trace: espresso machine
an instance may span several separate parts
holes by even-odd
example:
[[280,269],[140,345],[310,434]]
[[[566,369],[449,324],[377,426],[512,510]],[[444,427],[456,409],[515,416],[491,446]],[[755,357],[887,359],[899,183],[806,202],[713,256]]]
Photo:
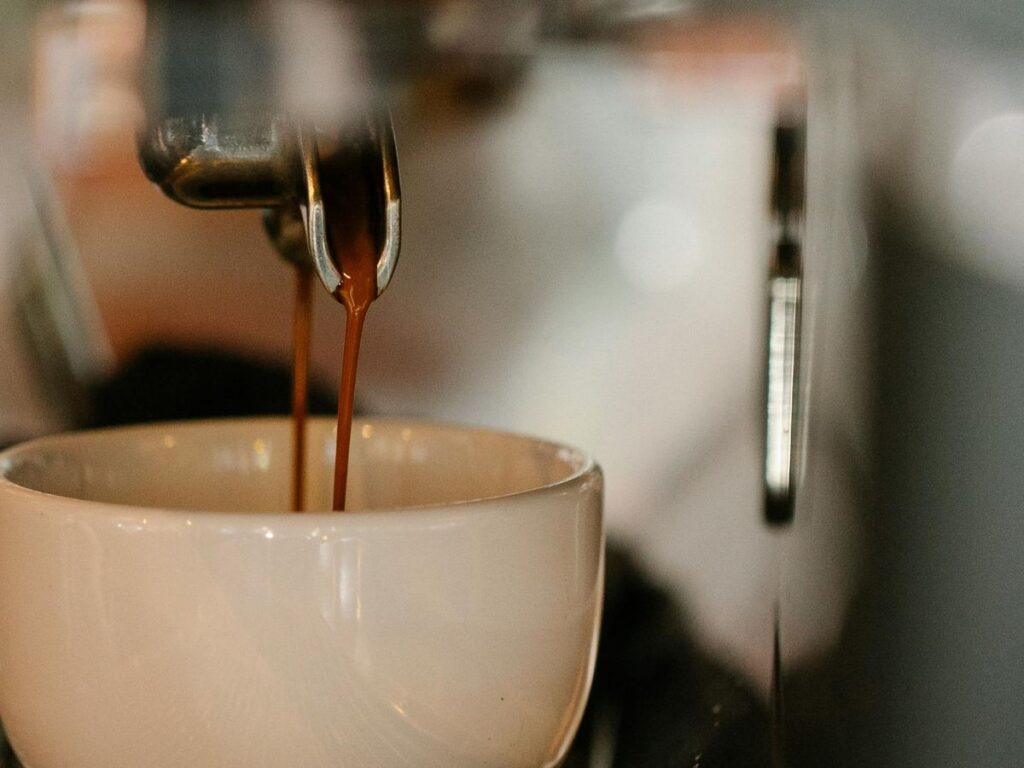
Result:
[[333,293],[340,277],[318,246],[316,179],[328,145],[368,147],[383,231],[378,303],[368,323],[358,394],[362,411],[478,423],[577,442],[600,458],[606,473],[611,552],[605,625],[591,706],[568,766],[827,765],[1018,765],[1023,753],[1018,615],[1021,481],[1008,463],[1024,449],[1016,405],[1024,356],[1021,191],[1024,187],[1024,97],[1019,90],[1024,7],[993,3],[967,8],[941,0],[878,4],[532,0],[528,2],[136,2],[8,3],[4,10],[0,164],[0,285],[8,308],[0,428],[4,441],[96,423],[286,409],[291,326],[288,258],[307,261],[319,276],[312,335],[313,409],[329,410],[343,324]]

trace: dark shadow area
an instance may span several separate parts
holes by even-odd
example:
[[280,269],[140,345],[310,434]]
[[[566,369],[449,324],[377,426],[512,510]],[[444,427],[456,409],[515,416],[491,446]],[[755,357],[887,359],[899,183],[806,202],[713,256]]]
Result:
[[[287,367],[257,361],[225,351],[150,347],[131,360],[115,376],[94,389],[92,401],[92,415],[88,426],[98,427],[159,421],[290,413],[290,371]],[[309,391],[310,413],[331,414],[336,411],[336,398],[331,388],[313,381]]]
[[735,767],[770,765],[770,739],[768,710],[739,679],[701,653],[689,635],[684,611],[665,589],[656,584],[626,549],[609,542],[607,557],[605,606],[594,682],[585,717],[565,768],[612,766],[618,768]]

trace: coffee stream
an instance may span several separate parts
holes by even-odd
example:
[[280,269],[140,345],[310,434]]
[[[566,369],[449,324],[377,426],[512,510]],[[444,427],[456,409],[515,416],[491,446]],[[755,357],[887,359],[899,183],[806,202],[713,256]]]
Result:
[[293,331],[292,423],[293,451],[292,462],[291,503],[293,511],[299,512],[303,510],[305,491],[306,424],[308,406],[308,375],[312,317],[312,299],[313,277],[312,269],[306,265],[295,265],[296,279]]
[[[338,401],[337,435],[332,508],[337,512],[345,509],[357,366],[363,327],[368,308],[377,297],[377,266],[379,245],[383,238],[378,201],[382,191],[374,185],[373,167],[379,167],[379,161],[369,149],[321,152],[319,172],[330,250],[342,277],[342,285],[334,295],[346,310],[346,327]],[[311,269],[299,267],[297,280],[294,335],[293,426],[292,506],[295,511],[301,511],[304,492],[304,472],[306,395],[311,317]]]
[[[340,511],[345,509],[352,422],[353,418],[356,376],[361,338],[367,310],[376,296],[376,251],[370,239],[360,237],[346,253],[343,274],[343,282],[338,297],[344,305],[346,312],[346,327],[341,374],[339,386],[337,436],[332,509]],[[332,230],[330,237],[333,243],[335,237]]]

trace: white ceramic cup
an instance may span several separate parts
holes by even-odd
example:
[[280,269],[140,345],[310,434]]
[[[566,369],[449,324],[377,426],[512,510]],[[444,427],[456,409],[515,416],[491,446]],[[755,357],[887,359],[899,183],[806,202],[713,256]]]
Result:
[[[144,426],[43,438],[0,454],[0,717],[26,768],[372,767],[553,766],[562,758],[578,725],[591,680],[603,589],[602,479],[597,465],[578,451],[528,438],[453,426],[390,420],[360,421],[354,427],[349,498],[353,511],[289,513],[290,425],[281,418]],[[309,506],[327,510],[333,460],[333,425],[320,419],[310,421]]]

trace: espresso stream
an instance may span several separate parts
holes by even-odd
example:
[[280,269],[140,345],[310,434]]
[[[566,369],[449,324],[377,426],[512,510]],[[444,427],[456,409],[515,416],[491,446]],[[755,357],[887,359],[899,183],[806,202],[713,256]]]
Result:
[[[368,308],[377,297],[377,266],[379,247],[383,239],[381,204],[383,193],[378,181],[380,158],[366,147],[340,148],[327,142],[320,145],[319,179],[331,256],[342,276],[341,287],[333,294],[346,310],[346,325],[339,390],[336,450],[332,508],[339,512],[345,508],[356,378],[362,333]],[[304,498],[305,450],[305,432],[312,298],[311,294],[312,270],[307,266],[297,266],[294,321],[292,415],[293,447],[291,497],[293,510],[301,512]]]
[[295,265],[296,281],[293,329],[292,423],[293,448],[292,465],[291,502],[293,511],[302,511],[305,492],[306,420],[308,409],[308,374],[312,317],[312,298],[313,276],[311,268],[305,265]]
[[356,377],[361,339],[367,310],[376,296],[376,252],[372,244],[360,242],[350,254],[343,276],[343,284],[339,293],[346,310],[346,329],[338,398],[339,402],[334,483],[333,488],[333,509],[340,511],[345,509],[348,469],[355,394]]

